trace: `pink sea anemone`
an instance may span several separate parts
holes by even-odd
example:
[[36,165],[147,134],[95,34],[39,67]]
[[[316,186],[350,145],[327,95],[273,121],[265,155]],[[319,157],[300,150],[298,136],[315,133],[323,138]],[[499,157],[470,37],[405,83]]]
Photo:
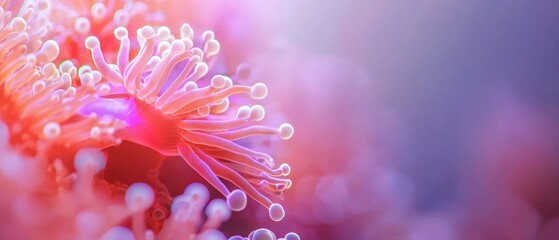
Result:
[[[181,27],[179,38],[172,35],[167,28],[156,28],[146,26],[138,30],[137,39],[141,46],[138,55],[129,61],[129,40],[127,28],[121,27],[115,29],[115,37],[121,41],[117,64],[108,64],[104,58],[99,40],[95,37],[88,37],[85,44],[91,51],[95,66],[107,81],[113,85],[110,91],[104,95],[100,102],[95,103],[88,111],[100,113],[113,112],[115,116],[119,114],[127,126],[114,132],[116,137],[152,148],[164,155],[170,156],[181,155],[186,162],[227,198],[229,208],[239,211],[246,207],[246,193],[261,204],[269,209],[270,217],[277,222],[285,215],[282,206],[269,200],[262,192],[279,195],[291,186],[291,180],[280,178],[288,175],[290,171],[289,165],[281,164],[279,168],[273,169],[274,161],[270,155],[244,147],[235,141],[254,135],[277,135],[283,139],[289,139],[293,134],[293,127],[287,123],[275,128],[253,124],[264,118],[264,108],[258,105],[239,107],[235,117],[229,110],[232,95],[247,94],[254,99],[263,99],[267,94],[267,88],[262,82],[251,86],[233,85],[233,80],[227,76],[217,75],[210,78],[206,77],[208,70],[208,61],[219,52],[219,44],[211,31],[204,32],[202,48],[194,47],[193,39],[194,33],[187,23]],[[243,190],[230,191],[217,177],[227,179]],[[205,81],[207,86],[198,88]],[[122,108],[126,111],[123,116]]]
[[[283,196],[283,191],[291,187],[290,166],[284,163],[275,168],[272,156],[249,148],[251,135],[277,136],[288,140],[293,134],[293,128],[288,122],[276,127],[257,125],[266,115],[261,105],[242,105],[254,99],[264,99],[269,91],[261,82],[250,86],[232,84],[237,77],[208,74],[221,47],[212,31],[206,31],[198,39],[188,24],[181,25],[180,34],[174,36],[166,26],[143,26],[130,35],[127,29],[136,29],[135,25],[157,22],[162,19],[148,13],[152,7],[140,2],[120,1],[70,2],[42,0],[38,1],[0,1],[0,135],[0,190],[7,195],[0,197],[0,209],[9,209],[23,200],[26,209],[0,218],[1,222],[12,220],[22,231],[13,236],[35,239],[50,233],[61,238],[104,239],[132,236],[137,239],[150,239],[156,236],[166,239],[190,236],[202,239],[225,239],[224,235],[216,230],[223,221],[227,220],[231,210],[240,211],[247,206],[247,194],[268,209],[271,219],[279,222],[285,215],[283,207],[269,199],[268,195]],[[186,192],[173,199],[159,182],[133,183],[111,182],[105,178],[106,153],[100,152],[106,148],[119,146],[123,141],[139,144],[154,150],[163,156],[180,156],[196,171],[228,199],[211,201],[206,209],[207,219],[199,216],[210,197]],[[248,239],[277,238],[270,230],[258,229]],[[21,212],[38,211],[38,221],[23,219]],[[227,180],[241,188],[232,191],[219,178]],[[50,216],[44,212],[51,208],[60,211]],[[297,234],[289,233],[284,239],[298,239]],[[66,225],[75,227],[65,232],[61,227]],[[82,53],[83,48],[91,50],[91,56]],[[131,22],[132,17],[145,19]],[[241,98],[243,94],[249,95],[250,99]],[[27,183],[18,182],[28,177]]]

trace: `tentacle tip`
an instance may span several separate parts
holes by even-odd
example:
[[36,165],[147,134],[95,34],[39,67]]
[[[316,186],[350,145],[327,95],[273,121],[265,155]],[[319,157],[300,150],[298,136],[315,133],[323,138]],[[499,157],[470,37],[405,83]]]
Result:
[[254,105],[250,108],[250,112],[249,116],[252,120],[257,121],[262,121],[265,116],[265,109],[260,105]]
[[198,201],[205,202],[208,200],[209,196],[209,190],[203,184],[199,183],[191,183],[186,187],[184,191],[184,195],[192,198],[193,200]]
[[114,31],[114,36],[119,40],[121,40],[128,36],[128,31],[126,27],[125,27],[119,26],[121,27],[117,27]]
[[182,38],[183,43],[185,44],[185,48],[188,49],[192,48],[194,45],[193,41],[189,38]]
[[226,83],[227,83],[225,77],[221,75],[216,75],[212,77],[211,82],[212,87],[219,89],[225,87]]
[[97,173],[104,169],[106,165],[106,159],[103,153],[95,149],[91,148],[85,148],[77,152],[74,161],[74,166],[78,172],[82,172],[88,169],[92,169],[94,173]]
[[16,31],[20,31],[18,32],[24,31],[27,26],[26,23],[25,19],[24,19],[21,17],[16,17],[11,20],[10,25],[11,29],[15,30]]
[[121,10],[116,11],[114,15],[113,22],[120,26],[122,26],[127,25],[130,19],[130,15],[125,11],[121,9]]
[[209,218],[219,218],[222,222],[226,221],[230,218],[231,214],[231,210],[228,206],[225,200],[221,199],[213,199],[208,205],[205,210],[206,216]]
[[165,26],[163,26],[158,28],[156,34],[159,40],[163,40],[161,41],[168,40],[171,36],[171,32],[169,28]]
[[221,240],[225,240],[226,238],[224,234],[220,231],[216,229],[206,229],[198,235],[196,239],[204,239]]
[[98,38],[94,36],[88,36],[85,41],[85,45],[87,49],[91,50],[100,46],[100,42]]
[[282,173],[282,176],[287,176],[291,173],[291,169],[289,165],[290,164],[284,163],[280,165],[280,169]]
[[46,82],[42,80],[40,80],[36,82],[32,85],[32,92],[33,94],[37,94],[44,89],[45,89],[46,85]]
[[205,41],[207,41],[215,39],[215,34],[214,32],[210,30],[207,30],[203,32],[202,36]]
[[255,99],[262,99],[266,97],[268,93],[268,91],[267,86],[263,83],[256,83],[251,87],[250,96]]
[[227,196],[227,205],[231,210],[236,211],[241,211],[245,209],[247,204],[247,197],[245,193],[241,190],[237,189],[233,191]]
[[83,64],[85,65],[81,65],[78,69],[78,76],[80,79],[84,77],[84,74],[92,72],[92,70],[91,66],[87,65]]
[[286,189],[290,189],[291,188],[293,183],[292,182],[291,180],[287,179],[286,181],[286,185],[284,189],[285,190]]
[[173,40],[171,46],[171,52],[176,53],[181,53],[185,51],[186,47],[185,43],[183,41],[179,40]]
[[131,230],[125,227],[119,226],[117,226],[110,229],[102,235],[101,240],[112,240],[116,239],[123,240],[133,240],[135,239],[134,235]]
[[193,31],[190,25],[186,23],[184,23],[181,27],[180,32],[181,30],[181,38],[187,38],[191,39],[193,36]]
[[91,8],[91,12],[93,19],[98,20],[100,20],[104,18],[107,13],[107,9],[105,5],[104,4],[100,2],[97,2],[93,4]]
[[196,83],[192,81],[188,81],[183,87],[183,91],[186,92],[194,90],[198,88],[197,84]]
[[59,136],[61,132],[61,128],[59,124],[55,122],[51,122],[51,123],[46,124],[43,129],[43,134],[45,138],[51,140],[55,139]]
[[[67,73],[68,73],[73,70],[71,69],[76,67],[74,65],[71,60],[65,60],[60,63],[59,68],[60,72]],[[51,64],[53,63],[48,63]],[[54,67],[54,64],[53,65]]]
[[152,26],[146,25],[140,29],[140,36],[144,39],[150,39],[154,37],[155,35],[155,31]]
[[206,106],[203,106],[197,109],[197,113],[202,117],[208,117],[211,112],[211,110],[209,106],[208,105],[204,105]]
[[58,57],[60,52],[60,48],[57,42],[53,40],[47,40],[43,45],[42,49],[47,58],[48,61],[53,61]]
[[152,188],[148,185],[144,183],[135,183],[130,186],[126,192],[125,197],[125,201],[128,208],[131,212],[136,212],[143,211],[149,208],[153,204],[154,200],[154,192]]
[[87,18],[83,17],[79,17],[81,18],[77,18],[74,23],[74,30],[79,33],[81,34],[85,34],[89,32],[91,27],[91,23],[90,22]]
[[294,134],[294,129],[292,125],[288,123],[283,123],[285,124],[280,125],[279,130],[280,134],[280,138],[287,140],[291,138]]
[[277,203],[275,203],[271,205],[269,209],[269,215],[272,220],[277,222],[282,220],[285,216],[285,212],[283,207],[279,204]]
[[220,49],[220,44],[217,40],[213,39],[206,42],[205,46],[205,50],[206,54],[208,57],[213,56],[219,53]]
[[263,228],[260,228],[250,233],[248,237],[249,240],[276,240],[276,238],[275,234],[271,231],[267,229]]
[[200,77],[204,76],[208,71],[209,67],[208,66],[205,62],[200,62],[195,65],[195,69],[194,70],[196,74]]
[[285,235],[284,239],[287,240],[300,240],[300,236],[297,234],[293,232],[289,232],[289,233]]
[[37,2],[37,9],[40,11],[45,11],[49,9],[50,9],[51,5],[51,2],[48,0],[41,0]]
[[237,235],[233,236],[231,236],[231,237],[227,239],[229,240],[245,240],[245,238],[241,236]]
[[251,109],[249,106],[244,105],[240,107],[239,107],[237,111],[236,117],[237,119],[247,117],[249,117]]

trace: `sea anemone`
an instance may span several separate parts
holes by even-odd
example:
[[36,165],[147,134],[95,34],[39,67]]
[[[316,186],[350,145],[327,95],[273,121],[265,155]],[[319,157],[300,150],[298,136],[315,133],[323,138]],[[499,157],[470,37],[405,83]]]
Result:
[[[219,43],[211,31],[203,32],[201,48],[194,46],[194,32],[187,23],[181,26],[179,38],[175,36],[165,27],[154,28],[146,25],[137,31],[137,40],[140,44],[140,52],[130,61],[130,42],[127,29],[123,27],[115,28],[114,35],[121,43],[116,64],[108,64],[104,56],[99,39],[93,36],[88,37],[85,42],[86,47],[90,49],[95,67],[112,86],[109,91],[98,100],[83,109],[82,114],[111,114],[125,123],[125,127],[115,130],[115,137],[140,144],[153,149],[166,156],[182,156],[187,163],[227,198],[227,204],[232,210],[239,211],[245,208],[247,194],[269,210],[270,217],[277,222],[285,216],[283,206],[272,201],[262,193],[280,195],[285,190],[291,187],[291,180],[282,178],[290,174],[290,166],[282,163],[278,168],[274,168],[274,161],[270,155],[244,147],[237,141],[255,135],[276,135],[283,139],[289,139],[293,134],[293,127],[289,124],[285,123],[276,128],[254,124],[263,119],[265,114],[263,107],[259,105],[238,107],[236,114],[229,110],[233,95],[246,94],[255,99],[261,99],[267,96],[267,87],[262,83],[257,83],[252,86],[234,85],[232,78],[222,75],[206,76],[209,68],[207,62],[219,52]],[[230,181],[241,189],[230,191],[218,177]]]
[[[270,155],[246,147],[249,137],[256,135],[274,135],[287,140],[293,135],[293,127],[285,122],[277,128],[257,125],[266,115],[261,105],[246,106],[238,95],[247,94],[253,99],[265,99],[268,89],[262,82],[250,86],[233,84],[233,79],[224,75],[207,76],[221,47],[211,31],[206,31],[197,41],[189,24],[182,25],[178,38],[166,27],[145,26],[137,30],[135,40],[129,37],[126,17],[139,16],[137,9],[148,9],[138,2],[109,1],[107,5],[99,1],[74,3],[67,6],[55,1],[36,1],[0,1],[0,154],[0,206],[7,214],[0,218],[1,225],[8,222],[20,231],[6,236],[6,227],[0,228],[0,236],[35,239],[45,235],[62,238],[94,239],[132,236],[137,239],[150,238],[156,235],[166,238],[185,237],[225,239],[224,235],[216,229],[229,218],[230,210],[239,211],[247,206],[247,194],[268,209],[271,218],[277,222],[285,216],[284,207],[271,201],[265,194],[282,196],[283,191],[291,187],[289,164],[282,164],[276,168]],[[201,185],[191,185],[173,201],[168,192],[164,197],[170,214],[159,214],[158,223],[153,225],[148,209],[161,207],[158,186],[135,182],[129,185],[107,181],[103,176],[107,159],[101,150],[120,144],[123,140],[146,146],[165,156],[180,156],[196,171],[227,198],[210,202],[206,208],[207,218],[199,217],[209,199],[208,190]],[[114,33],[116,50],[102,51],[101,42],[111,44],[107,31]],[[265,237],[275,239],[274,234],[261,228],[250,235],[249,239]],[[227,180],[241,188],[232,191],[218,178]],[[83,47],[92,51],[92,58],[79,53]],[[77,10],[90,5],[90,12]],[[64,231],[61,226],[74,226]],[[286,240],[297,235],[289,233]],[[47,214],[53,208],[55,213]]]

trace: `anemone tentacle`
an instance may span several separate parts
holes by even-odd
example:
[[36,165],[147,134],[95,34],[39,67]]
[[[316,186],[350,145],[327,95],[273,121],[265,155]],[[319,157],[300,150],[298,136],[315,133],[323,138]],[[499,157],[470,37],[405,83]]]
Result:
[[[37,141],[41,141],[66,146],[87,142],[92,146],[97,145],[115,144],[120,141],[112,136],[112,131],[122,125],[115,119],[109,121],[101,120],[99,116],[93,115],[84,117],[77,114],[78,110],[90,102],[98,98],[99,93],[110,91],[108,86],[101,82],[101,75],[94,71],[84,72],[79,77],[77,68],[70,61],[62,62],[58,68],[51,62],[59,58],[60,48],[57,42],[53,40],[47,40],[47,32],[53,26],[46,18],[48,8],[45,1],[38,1],[22,7],[20,16],[12,17],[11,11],[2,11],[0,27],[0,106],[3,110],[0,116],[9,126],[14,137],[13,143],[32,152]],[[81,81],[81,84],[74,84]]]

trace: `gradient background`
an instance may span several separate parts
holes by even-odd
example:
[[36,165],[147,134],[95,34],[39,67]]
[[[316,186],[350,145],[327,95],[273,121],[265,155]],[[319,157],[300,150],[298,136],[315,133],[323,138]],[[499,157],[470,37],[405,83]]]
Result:
[[[208,29],[214,30],[222,48],[211,73],[234,74],[238,64],[247,63],[249,77],[239,79],[238,84],[266,83],[269,88],[269,98],[257,102],[266,108],[266,123],[273,127],[287,121],[295,127],[295,136],[287,142],[265,137],[243,140],[240,144],[272,154],[277,162],[288,162],[292,167],[293,187],[285,193],[285,199],[272,198],[285,207],[287,214],[282,222],[271,222],[266,209],[250,200],[246,210],[234,214],[220,229],[228,236],[237,235],[248,236],[251,231],[265,226],[280,237],[291,231],[298,233],[302,239],[401,240],[559,240],[559,26],[559,1],[543,0],[283,0],[161,0],[150,3],[163,6],[166,23],[175,32],[184,21],[192,25],[198,35]],[[129,184],[153,177],[154,171],[172,196],[179,195],[189,183],[200,182],[208,184],[179,157],[164,157],[153,150],[130,142],[107,149],[108,161],[103,177],[105,181]],[[49,214],[42,213],[32,218],[39,221]],[[211,188],[211,197],[224,197]],[[232,104],[244,104],[243,99],[234,98]]]
[[414,1],[363,1],[303,0],[287,2],[279,24],[290,45],[309,57],[301,63],[311,67],[289,87],[295,99],[285,112],[298,131],[294,141],[295,188],[292,194],[297,201],[287,212],[297,216],[290,219],[296,222],[304,239],[558,239],[559,189],[559,30],[559,1],[497,0],[446,1],[442,0]]

